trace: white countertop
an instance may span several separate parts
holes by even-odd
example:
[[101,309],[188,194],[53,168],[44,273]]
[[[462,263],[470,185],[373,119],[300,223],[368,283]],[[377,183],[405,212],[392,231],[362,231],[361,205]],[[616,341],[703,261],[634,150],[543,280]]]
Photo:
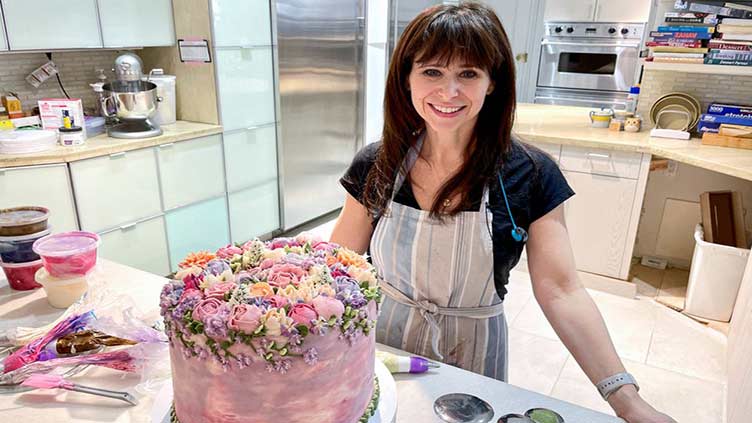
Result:
[[[522,413],[532,407],[547,407],[560,413],[568,423],[618,423],[620,419],[447,365],[442,365],[439,369],[420,375],[395,375],[398,400],[397,423],[437,422],[432,406],[434,400],[445,393],[462,392],[473,394],[488,401],[496,411],[496,419],[505,413]],[[134,407],[122,405],[118,402],[80,393],[57,390],[39,390],[14,394],[0,394],[0,413],[6,421],[47,422],[149,422],[154,399],[160,387],[156,387],[151,395],[136,394],[141,404]],[[158,319],[158,300],[164,278],[105,260],[100,260],[101,271],[108,276],[107,289],[115,293],[130,295],[146,319]],[[19,325],[34,326],[50,322],[63,311],[49,307],[42,289],[31,291],[12,291],[4,284],[0,289],[0,331]],[[93,366],[74,378],[77,383],[117,390],[132,390],[140,381],[139,376]],[[379,344],[380,349],[402,354],[406,353]]]

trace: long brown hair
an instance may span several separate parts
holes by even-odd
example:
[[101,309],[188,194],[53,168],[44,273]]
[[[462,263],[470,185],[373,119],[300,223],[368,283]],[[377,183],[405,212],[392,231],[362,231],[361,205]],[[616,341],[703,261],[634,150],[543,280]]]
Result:
[[[494,85],[493,91],[486,97],[475,126],[474,135],[465,152],[465,162],[458,172],[443,185],[435,199],[431,209],[431,216],[439,219],[447,215],[452,216],[471,206],[471,190],[487,183],[499,169],[502,155],[510,146],[516,99],[514,62],[508,37],[496,14],[489,7],[476,3],[464,3],[460,5],[442,5],[426,9],[409,23],[397,44],[392,57],[387,78],[384,105],[384,122],[381,146],[374,165],[367,176],[363,199],[372,216],[382,215],[391,197],[395,177],[398,171],[407,173],[409,169],[400,169],[405,155],[416,142],[418,133],[425,130],[425,123],[413,106],[408,88],[408,79],[414,62],[436,61],[445,65],[456,59],[486,71]],[[444,201],[453,197],[457,192],[462,200],[449,210],[443,208]]]

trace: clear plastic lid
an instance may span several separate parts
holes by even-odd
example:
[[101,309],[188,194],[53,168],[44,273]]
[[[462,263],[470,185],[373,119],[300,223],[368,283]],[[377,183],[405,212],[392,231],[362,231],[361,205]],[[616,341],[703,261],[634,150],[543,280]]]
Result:
[[40,222],[48,218],[49,214],[49,210],[47,208],[39,207],[17,207],[0,210],[0,226],[18,226],[32,224]]
[[39,239],[50,234],[52,228],[48,226],[45,230],[38,232],[30,234],[25,235],[9,236],[0,236],[0,242],[8,242],[15,243],[32,240],[33,239]]
[[98,235],[94,233],[82,231],[75,231],[51,235],[47,237],[37,240],[32,247],[33,251],[42,256],[67,256],[89,251],[95,248],[99,245],[100,239]]

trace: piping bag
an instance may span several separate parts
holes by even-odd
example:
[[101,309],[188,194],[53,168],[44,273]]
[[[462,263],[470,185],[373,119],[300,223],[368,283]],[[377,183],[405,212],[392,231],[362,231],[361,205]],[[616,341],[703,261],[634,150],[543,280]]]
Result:
[[377,358],[382,361],[387,368],[392,373],[423,373],[432,368],[440,368],[439,364],[430,361],[424,358],[415,356],[404,356],[392,354],[384,351],[376,351]]

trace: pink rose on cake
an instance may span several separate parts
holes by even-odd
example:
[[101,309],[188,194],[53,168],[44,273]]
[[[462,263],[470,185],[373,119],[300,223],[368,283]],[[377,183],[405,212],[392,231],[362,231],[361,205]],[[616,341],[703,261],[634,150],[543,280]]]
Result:
[[285,297],[278,295],[273,295],[269,297],[268,298],[271,306],[275,308],[284,308],[289,302],[289,300]]
[[234,255],[242,255],[244,250],[231,244],[221,248],[216,252],[216,257],[224,259],[230,259],[234,257]]
[[260,320],[264,312],[258,306],[254,305],[239,304],[234,307],[228,321],[228,327],[231,329],[241,331],[251,335],[261,324]]
[[225,282],[213,285],[205,290],[205,296],[208,298],[216,298],[220,300],[224,300],[225,294],[231,291],[238,286],[233,282]]
[[314,251],[318,251],[322,250],[327,252],[331,252],[335,249],[339,247],[339,245],[333,243],[322,241],[313,244],[313,247]]
[[280,264],[272,267],[267,280],[270,285],[283,288],[290,284],[297,285],[301,278],[305,276],[305,271],[297,266],[289,264]]
[[216,315],[224,303],[224,302],[215,298],[205,298],[197,304],[192,313],[192,319],[203,322],[207,316]]
[[290,312],[290,316],[296,324],[301,324],[307,327],[311,328],[311,321],[318,319],[318,314],[310,304],[300,303],[293,306]]
[[332,317],[340,318],[344,312],[344,306],[342,302],[334,298],[321,295],[313,299],[312,303],[315,310],[320,316],[328,320]]

